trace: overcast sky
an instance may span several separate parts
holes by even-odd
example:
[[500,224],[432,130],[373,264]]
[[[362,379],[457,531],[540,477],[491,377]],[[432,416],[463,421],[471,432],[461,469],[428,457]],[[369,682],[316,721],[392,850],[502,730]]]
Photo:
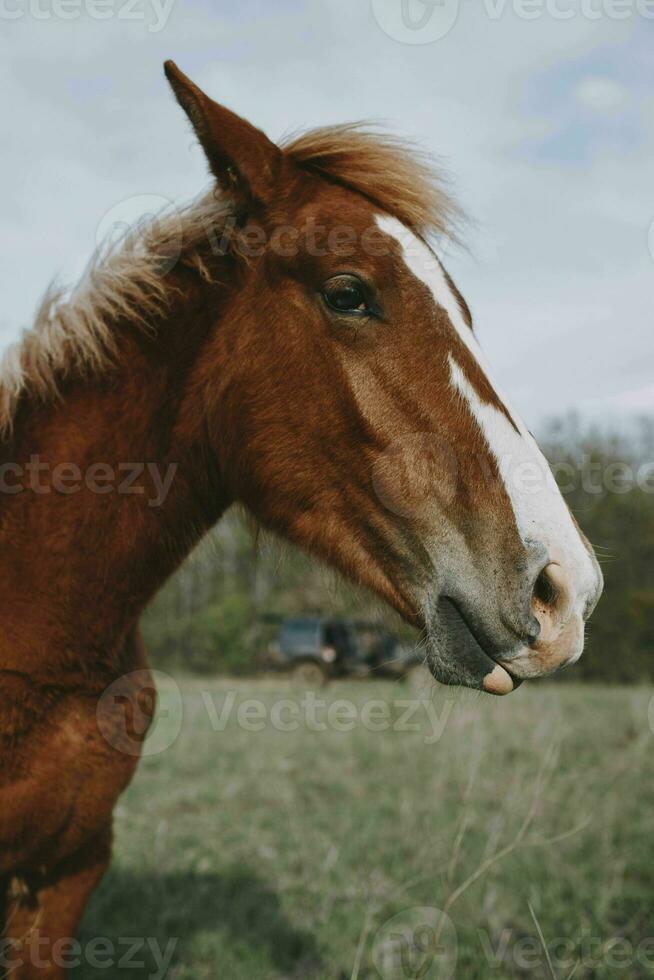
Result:
[[432,8],[417,0],[137,0],[59,0],[0,0],[0,75],[3,125],[0,130],[0,230],[1,268],[0,343],[4,346],[30,323],[41,292],[55,273],[67,280],[79,274],[101,230],[123,215],[194,196],[208,180],[202,156],[165,82],[160,63],[170,56],[213,96],[260,125],[273,138],[301,127],[362,118],[377,120],[419,141],[444,159],[455,180],[458,197],[476,222],[467,235],[470,252],[451,254],[446,261],[475,314],[478,333],[500,381],[532,426],[573,406],[592,415],[654,411],[654,1],[641,0],[505,0],[446,0]]

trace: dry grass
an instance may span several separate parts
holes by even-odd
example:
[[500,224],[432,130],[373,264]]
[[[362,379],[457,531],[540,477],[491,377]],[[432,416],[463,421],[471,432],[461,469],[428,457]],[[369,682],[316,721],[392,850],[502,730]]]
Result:
[[[470,980],[541,978],[611,980],[654,976],[654,953],[639,945],[652,934],[650,914],[654,867],[654,842],[649,828],[654,792],[651,776],[652,736],[648,724],[649,691],[534,684],[499,702],[459,691],[449,715],[442,715],[450,690],[434,691],[435,712],[448,720],[441,739],[426,745],[431,726],[421,710],[419,731],[370,731],[359,723],[350,731],[245,731],[233,716],[223,732],[213,731],[200,690],[207,687],[218,710],[232,688],[237,704],[257,697],[268,709],[282,698],[300,696],[276,681],[183,681],[184,723],[174,747],[146,761],[118,811],[116,860],[85,921],[83,938],[142,936],[165,942],[179,936],[171,978],[184,978],[366,980],[378,977],[371,960],[378,928],[394,914],[419,905],[447,910],[459,939],[456,976]],[[318,694],[332,703],[346,697],[359,708],[372,699],[385,700],[396,721],[410,692],[401,683],[341,682]],[[610,943],[621,937],[628,961],[619,970],[611,958]],[[153,972],[151,965],[125,974],[136,978]],[[77,976],[100,976],[87,966]],[[426,976],[444,978],[435,965]],[[170,713],[160,724],[175,726]]]

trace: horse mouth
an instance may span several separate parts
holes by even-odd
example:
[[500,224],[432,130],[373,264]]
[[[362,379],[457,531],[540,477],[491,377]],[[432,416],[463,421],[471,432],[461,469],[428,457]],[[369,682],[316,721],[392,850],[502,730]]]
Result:
[[428,664],[435,678],[443,684],[471,687],[495,695],[506,695],[519,687],[523,680],[513,674],[505,662],[487,651],[457,603],[450,598],[440,597],[437,612],[430,624]]

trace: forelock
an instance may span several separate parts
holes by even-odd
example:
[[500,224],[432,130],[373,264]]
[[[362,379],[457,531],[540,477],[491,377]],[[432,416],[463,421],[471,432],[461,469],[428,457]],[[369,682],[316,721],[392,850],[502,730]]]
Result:
[[443,169],[415,145],[388,134],[380,133],[361,123],[355,123],[314,129],[281,143],[285,154],[301,169],[361,195],[382,211],[392,215],[422,238],[446,237],[457,240],[463,214],[448,190],[448,179]]

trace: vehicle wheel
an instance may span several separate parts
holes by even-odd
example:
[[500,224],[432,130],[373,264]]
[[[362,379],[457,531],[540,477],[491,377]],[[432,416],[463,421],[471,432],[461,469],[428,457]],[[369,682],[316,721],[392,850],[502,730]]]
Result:
[[324,670],[316,663],[306,662],[297,665],[292,672],[292,679],[294,684],[306,688],[314,688],[322,686],[327,682],[327,676]]
[[405,675],[405,679],[411,688],[414,694],[421,697],[430,697],[434,687],[435,682],[431,673],[425,664],[415,664],[409,668]]

